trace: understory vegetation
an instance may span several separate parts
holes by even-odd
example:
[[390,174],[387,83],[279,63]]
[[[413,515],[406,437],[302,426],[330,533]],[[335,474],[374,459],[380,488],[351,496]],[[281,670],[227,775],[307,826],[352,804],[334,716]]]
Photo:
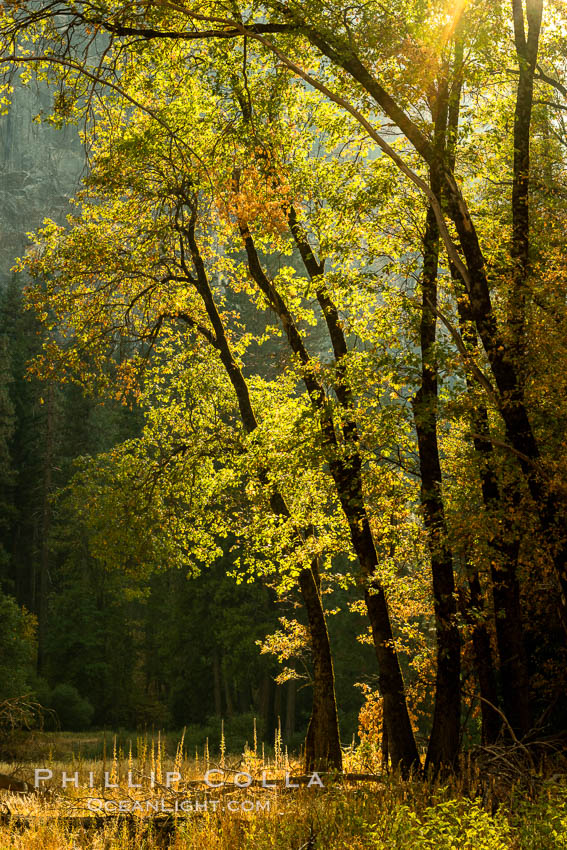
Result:
[[[35,762],[42,765],[38,790],[33,792],[34,768],[21,766],[19,774],[28,780],[30,792],[6,795],[0,817],[0,845],[4,850],[38,848],[128,850],[135,848],[223,848],[298,850],[304,848],[399,850],[546,850],[567,847],[567,792],[564,757],[548,752],[535,773],[529,764],[536,752],[496,748],[462,762],[458,775],[427,783],[381,772],[379,753],[371,745],[344,749],[344,774],[324,774],[308,788],[309,776],[301,777],[302,762],[290,756],[277,737],[272,748],[257,743],[246,744],[241,753],[227,751],[222,726],[216,747],[192,747],[186,737],[137,735],[133,740],[128,734],[110,739],[101,735],[48,734],[35,739]],[[62,777],[67,779],[67,788],[61,789]],[[104,789],[106,771],[110,788]],[[206,787],[204,775],[215,788]]]

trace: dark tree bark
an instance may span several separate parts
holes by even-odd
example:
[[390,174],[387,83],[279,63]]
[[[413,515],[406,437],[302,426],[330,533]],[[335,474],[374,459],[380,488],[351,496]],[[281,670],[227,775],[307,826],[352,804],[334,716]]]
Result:
[[[364,502],[361,473],[362,463],[358,449],[356,426],[352,417],[347,416],[343,427],[344,453],[338,441],[329,404],[322,386],[314,371],[310,357],[293,318],[281,296],[264,272],[246,221],[240,220],[239,225],[246,252],[251,276],[280,320],[292,352],[297,355],[303,367],[303,380],[313,407],[319,416],[324,446],[329,467],[341,505],[349,526],[351,540],[366,583],[365,597],[379,668],[379,686],[384,702],[384,714],[388,731],[390,752],[393,766],[407,773],[419,764],[419,757],[407,708],[404,685],[398,658],[393,643],[393,635],[385,594],[376,574],[378,559]],[[346,351],[346,345],[334,307],[328,296],[322,307],[336,355]],[[299,232],[292,217],[290,226],[297,241],[309,274],[315,277],[321,273],[321,266],[317,264],[310,248]],[[337,396],[348,412],[349,390],[342,377],[340,358],[337,365],[339,378],[334,385]],[[321,289],[318,294],[321,303],[324,293]]]
[[[425,767],[437,771],[444,766],[453,766],[456,762],[459,750],[461,693],[460,672],[460,638],[456,616],[457,610],[452,553],[449,545],[442,492],[442,478],[437,434],[438,372],[435,348],[436,334],[437,284],[439,253],[439,231],[434,211],[428,207],[424,239],[423,268],[421,279],[422,297],[420,328],[420,342],[422,365],[420,386],[412,402],[417,439],[421,479],[421,504],[431,563],[437,646],[437,665],[433,721]],[[437,101],[437,142],[440,157],[443,153],[447,114],[446,99],[441,96]],[[439,180],[436,168],[431,170],[431,184],[434,192],[439,193]]]
[[213,656],[213,683],[214,695],[215,715],[219,718],[222,714],[222,701],[221,678],[220,664],[218,650],[215,650]]
[[297,682],[291,679],[288,683],[287,691],[286,708],[285,739],[288,744],[295,732],[296,724],[296,716],[295,718],[296,708]]
[[[530,423],[524,397],[523,379],[524,331],[527,277],[529,266],[529,148],[533,86],[533,72],[536,64],[542,5],[541,0],[527,0],[530,29],[527,41],[523,33],[523,13],[521,0],[513,0],[515,30],[520,70],[514,125],[514,175],[512,204],[513,232],[511,251],[513,262],[513,287],[508,325],[513,337],[511,345],[506,343],[498,330],[491,302],[482,253],[473,223],[451,175],[445,174],[445,187],[450,193],[449,209],[456,226],[471,275],[466,309],[467,317],[473,320],[488,357],[499,394],[499,410],[504,422],[509,443],[514,449],[540,521],[544,539],[556,541],[554,562],[560,593],[560,618],[567,631],[567,541],[564,530],[560,525],[564,519],[564,510],[558,503],[555,495],[547,491],[539,470],[540,451]],[[514,579],[505,577],[505,583],[513,584]]]
[[342,754],[337,734],[338,720],[336,701],[329,698],[329,694],[334,694],[334,673],[327,627],[321,600],[316,563],[311,570],[304,570],[300,573],[299,581],[308,616],[314,672],[313,679],[313,709],[308,728],[305,745],[305,771],[308,773],[334,766],[339,770],[342,764]]
[[238,699],[239,711],[244,714],[250,711],[252,705],[251,690],[250,683],[245,680],[238,688]]
[[[504,712],[507,720],[516,735],[521,738],[529,731],[531,724],[528,665],[524,641],[520,592],[517,568],[520,546],[520,533],[513,520],[521,501],[520,483],[507,488],[506,499],[500,487],[495,466],[487,409],[472,400],[473,387],[471,377],[467,374],[467,385],[473,406],[472,420],[473,440],[479,471],[483,500],[488,516],[496,522],[496,532],[489,546],[495,555],[490,560],[490,569],[495,619],[495,627],[500,665],[500,674]],[[476,354],[477,341],[465,300],[458,297],[459,320],[463,339],[471,354]]]
[[382,723],[381,738],[381,764],[383,771],[387,772],[389,764],[389,754],[388,731],[384,718],[383,719]]
[[[496,634],[500,663],[500,671],[504,712],[509,723],[517,736],[521,737],[529,731],[531,724],[529,692],[529,676],[523,635],[522,614],[517,566],[520,542],[517,529],[513,528],[504,515],[502,525],[491,545],[496,556],[491,562],[491,574]],[[507,506],[501,496],[491,461],[492,448],[490,443],[475,438],[475,448],[481,464],[481,477],[484,502],[488,510],[505,511]],[[485,411],[480,410],[476,417],[477,428],[482,423],[483,430],[488,433],[488,422]]]
[[379,582],[371,580],[365,592],[365,599],[370,621],[374,645],[378,663],[378,682],[383,701],[384,722],[387,734],[388,748],[392,767],[401,770],[403,775],[408,775],[412,769],[419,769],[420,761],[407,708],[404,685],[396,652],[393,647],[393,637],[384,590]]
[[[312,714],[309,728],[313,730],[306,744],[306,757],[321,768],[342,770],[342,755],[336,705],[334,674],[329,640],[321,597],[311,570],[303,570],[300,576],[300,588],[306,608],[311,638],[314,669],[314,688]],[[204,264],[195,237],[196,214],[193,209],[188,226],[179,225],[180,236],[187,239],[195,273],[194,277],[184,262],[184,271],[203,301],[213,332],[203,327],[197,329],[217,351],[235,392],[244,428],[250,435],[258,426],[245,379],[233,356],[229,342],[209,284]],[[289,518],[289,511],[282,494],[272,489],[270,500],[271,509],[276,516]],[[265,470],[260,472],[263,484],[268,488],[268,476]],[[178,316],[187,321],[191,321],[185,316]]]
[[263,740],[273,742],[276,728],[275,721],[274,701],[275,693],[275,684],[271,676],[266,674],[263,681],[261,699],[261,712],[263,719]]
[[472,570],[468,580],[470,596],[468,602],[463,605],[462,614],[471,627],[471,638],[473,646],[474,660],[479,686],[479,690],[481,702],[481,740],[484,745],[495,743],[499,736],[502,724],[502,719],[499,712],[500,706],[496,675],[490,638],[484,615],[484,602],[482,590],[478,573]]
[[516,97],[514,121],[514,148],[512,202],[512,238],[511,253],[514,264],[513,273],[513,288],[511,297],[509,323],[513,334],[516,357],[522,369],[525,352],[524,333],[530,246],[529,198],[530,172],[530,137],[534,81],[544,0],[525,0],[528,30],[526,35],[524,16],[524,0],[512,0],[515,43],[519,69],[519,78]]
[[231,717],[234,712],[233,704],[231,683],[224,664],[222,666],[222,675],[223,689],[225,697],[225,707],[226,717]]
[[37,601],[38,629],[37,669],[40,674],[44,671],[46,658],[46,643],[48,624],[50,575],[49,577],[50,554],[50,543],[49,539],[52,513],[50,499],[52,492],[52,481],[54,446],[54,428],[55,406],[53,382],[49,381],[47,386],[46,401],[46,419],[45,452],[43,463],[41,538],[39,557],[39,576]]
[[281,736],[281,726],[282,704],[282,685],[276,682],[274,692],[274,705],[273,703],[274,712],[273,721],[274,731],[278,733],[278,736]]
[[[490,438],[489,420],[486,407],[475,400],[475,384],[473,376],[465,370],[467,391],[471,404],[471,425],[484,505],[489,516],[499,512],[498,530],[490,545],[495,555],[490,560],[496,635],[500,661],[500,674],[505,715],[516,735],[521,736],[527,732],[530,724],[529,693],[529,680],[523,633],[517,565],[520,546],[519,532],[512,522],[498,481]],[[472,638],[481,698],[483,740],[490,743],[498,737],[503,721],[498,712],[499,702],[489,634],[485,623],[476,616],[473,623]],[[449,99],[447,134],[447,160],[451,173],[455,167],[461,91],[460,68],[464,59],[462,39],[457,35],[455,47],[455,81]],[[455,288],[460,330],[464,345],[474,359],[478,354],[478,342],[471,311],[463,281],[454,265],[449,263]],[[480,611],[483,606],[482,592],[478,573],[474,570],[469,574],[470,604],[472,611]],[[514,508],[518,508],[521,498],[519,482],[510,494]]]

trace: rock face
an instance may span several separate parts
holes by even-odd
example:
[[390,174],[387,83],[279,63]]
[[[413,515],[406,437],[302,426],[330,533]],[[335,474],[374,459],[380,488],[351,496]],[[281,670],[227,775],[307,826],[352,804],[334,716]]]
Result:
[[70,126],[59,129],[32,120],[42,111],[49,114],[51,94],[45,90],[16,86],[8,115],[0,117],[0,288],[10,279],[15,258],[24,253],[29,242],[25,234],[39,227],[45,217],[49,217],[62,224],[69,209],[69,198],[75,193],[85,166],[85,158],[76,127]]

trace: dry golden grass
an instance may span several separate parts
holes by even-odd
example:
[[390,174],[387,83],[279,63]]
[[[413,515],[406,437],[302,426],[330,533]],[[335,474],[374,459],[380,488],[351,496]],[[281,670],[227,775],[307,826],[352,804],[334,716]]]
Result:
[[[149,847],[176,850],[263,850],[323,850],[371,848],[381,850],[567,850],[567,783],[559,776],[546,781],[542,776],[528,794],[523,788],[508,787],[507,798],[501,800],[477,773],[467,767],[458,779],[443,783],[406,782],[393,775],[357,783],[324,776],[324,786],[285,788],[285,773],[297,776],[301,771],[299,762],[289,757],[278,741],[269,759],[256,746],[229,756],[222,740],[220,750],[213,758],[206,746],[189,757],[180,740],[175,753],[166,753],[160,735],[156,738],[139,737],[125,753],[111,740],[103,759],[87,759],[73,752],[68,760],[35,763],[52,771],[54,779],[42,785],[41,792],[24,795],[5,794],[1,797],[0,850],[144,850]],[[351,748],[345,752],[345,769],[352,772],[371,769],[369,750]],[[224,786],[210,789],[202,782],[206,770],[224,770]],[[248,789],[234,786],[236,774],[248,774],[256,780]],[[79,787],[60,788],[63,771],[70,777],[77,772]],[[107,817],[92,811],[93,797],[109,808]],[[23,765],[18,774],[33,784],[33,770]],[[167,772],[181,774],[182,781],[167,783]],[[178,807],[183,799],[192,803],[187,812]],[[268,785],[278,780],[277,788],[262,788],[262,776]],[[115,787],[104,788],[104,773]],[[143,787],[129,788],[128,773],[134,783]],[[131,808],[120,813],[120,803]]]

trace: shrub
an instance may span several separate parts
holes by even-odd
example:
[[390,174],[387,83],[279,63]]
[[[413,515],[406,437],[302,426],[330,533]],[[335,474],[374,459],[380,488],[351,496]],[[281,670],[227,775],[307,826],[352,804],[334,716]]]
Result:
[[20,608],[12,597],[6,595],[0,591],[0,622],[2,626],[0,630],[0,701],[19,697],[29,692],[35,657],[35,618],[24,609]]
[[89,700],[81,696],[75,687],[69,684],[61,683],[54,688],[48,698],[48,707],[54,711],[62,729],[73,731],[79,731],[89,727],[95,710]]
[[419,814],[406,805],[398,805],[393,820],[386,818],[380,829],[374,829],[371,833],[376,842],[374,846],[377,850],[449,850],[510,850],[511,831],[507,819],[499,815],[491,816],[478,802],[463,798],[446,800],[427,807]]
[[533,802],[522,801],[514,813],[513,821],[519,835],[521,850],[541,850],[541,848],[554,848],[554,850],[567,850],[567,787],[550,782],[545,786],[537,800]]

